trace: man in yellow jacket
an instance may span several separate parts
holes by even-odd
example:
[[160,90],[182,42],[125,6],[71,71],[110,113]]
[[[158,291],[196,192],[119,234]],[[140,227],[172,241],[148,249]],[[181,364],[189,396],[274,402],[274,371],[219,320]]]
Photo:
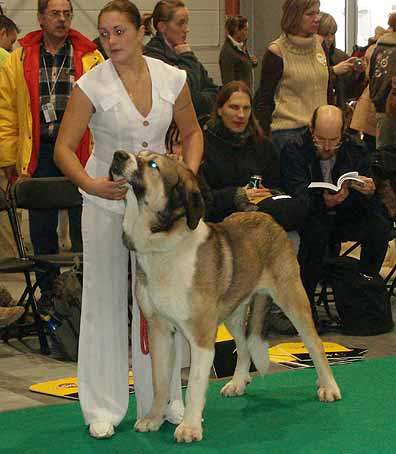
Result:
[[[0,6],[0,70],[8,58],[19,33],[19,29],[15,23],[11,19],[4,15]],[[0,212],[0,242],[1,246],[0,251],[0,258],[8,257],[16,255],[17,251],[16,245],[13,239],[8,217],[6,212]],[[8,183],[6,176],[5,178],[4,170],[0,168],[0,190],[6,190]],[[1,153],[1,146],[0,148],[0,155]]]
[[5,16],[0,7],[0,68],[2,67],[9,55],[17,38],[17,35],[20,31],[16,24],[9,18]]
[[[0,68],[2,67],[9,56],[15,41],[16,41],[19,30],[17,26],[13,21],[3,14],[0,6]],[[12,324],[24,314],[24,308],[20,306],[16,306],[16,303],[6,288],[0,285],[0,328]],[[5,257],[12,256],[17,253],[15,243],[12,237],[12,232],[6,211],[0,212],[0,258]],[[7,181],[1,168],[0,170],[0,191],[4,191],[7,186]]]
[[[11,54],[0,72],[0,166],[9,178],[24,177],[45,177],[62,175],[53,160],[53,151],[60,123],[75,81],[84,73],[103,61],[102,57],[95,44],[70,27],[74,9],[71,0],[38,0],[38,19],[41,29],[28,34],[19,41],[20,47]],[[57,228],[58,224],[58,211],[47,212],[30,210],[29,215],[30,235],[35,254],[52,254],[58,252]],[[70,233],[73,251],[81,250],[81,210],[74,209],[69,211]],[[88,159],[90,146],[90,136],[87,130],[77,150],[77,154],[83,166]],[[48,285],[43,281],[41,287],[43,291]]]

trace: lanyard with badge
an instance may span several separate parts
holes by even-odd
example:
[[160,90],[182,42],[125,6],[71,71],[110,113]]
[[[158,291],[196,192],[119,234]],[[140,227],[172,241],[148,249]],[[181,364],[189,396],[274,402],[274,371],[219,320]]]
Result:
[[[41,107],[46,123],[50,123],[56,121],[57,117],[54,105],[52,102],[48,102]],[[44,56],[42,57],[47,81],[49,95],[50,100],[54,92],[57,82],[66,60],[66,54],[53,84],[51,88],[45,59]]]

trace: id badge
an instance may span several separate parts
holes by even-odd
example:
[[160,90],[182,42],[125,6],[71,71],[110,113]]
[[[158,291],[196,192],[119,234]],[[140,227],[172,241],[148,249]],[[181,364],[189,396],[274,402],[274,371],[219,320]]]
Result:
[[43,105],[42,106],[42,110],[46,123],[50,123],[56,121],[57,119],[57,117],[55,109],[53,103],[47,103]]

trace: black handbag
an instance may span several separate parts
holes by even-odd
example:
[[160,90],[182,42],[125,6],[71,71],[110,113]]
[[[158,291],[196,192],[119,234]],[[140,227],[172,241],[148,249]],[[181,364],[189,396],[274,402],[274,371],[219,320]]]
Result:
[[328,261],[326,268],[327,281],[331,284],[333,289],[336,307],[340,318],[341,326],[341,332],[348,335],[367,336],[385,333],[393,329],[394,323],[392,318],[391,305],[385,282],[380,275],[369,276],[359,272],[359,260],[351,257],[341,256]]

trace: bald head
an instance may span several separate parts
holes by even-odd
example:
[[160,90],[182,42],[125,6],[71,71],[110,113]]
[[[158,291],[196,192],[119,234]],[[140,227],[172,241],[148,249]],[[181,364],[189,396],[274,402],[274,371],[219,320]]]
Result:
[[341,140],[343,132],[343,114],[342,110],[335,106],[329,105],[324,105],[315,110],[312,120],[311,131],[316,147],[316,153],[321,160],[329,159],[336,154],[337,146]]
[[341,130],[343,123],[343,113],[341,109],[335,106],[331,105],[324,105],[317,108],[313,116],[313,120],[312,129],[322,128],[337,128]]

